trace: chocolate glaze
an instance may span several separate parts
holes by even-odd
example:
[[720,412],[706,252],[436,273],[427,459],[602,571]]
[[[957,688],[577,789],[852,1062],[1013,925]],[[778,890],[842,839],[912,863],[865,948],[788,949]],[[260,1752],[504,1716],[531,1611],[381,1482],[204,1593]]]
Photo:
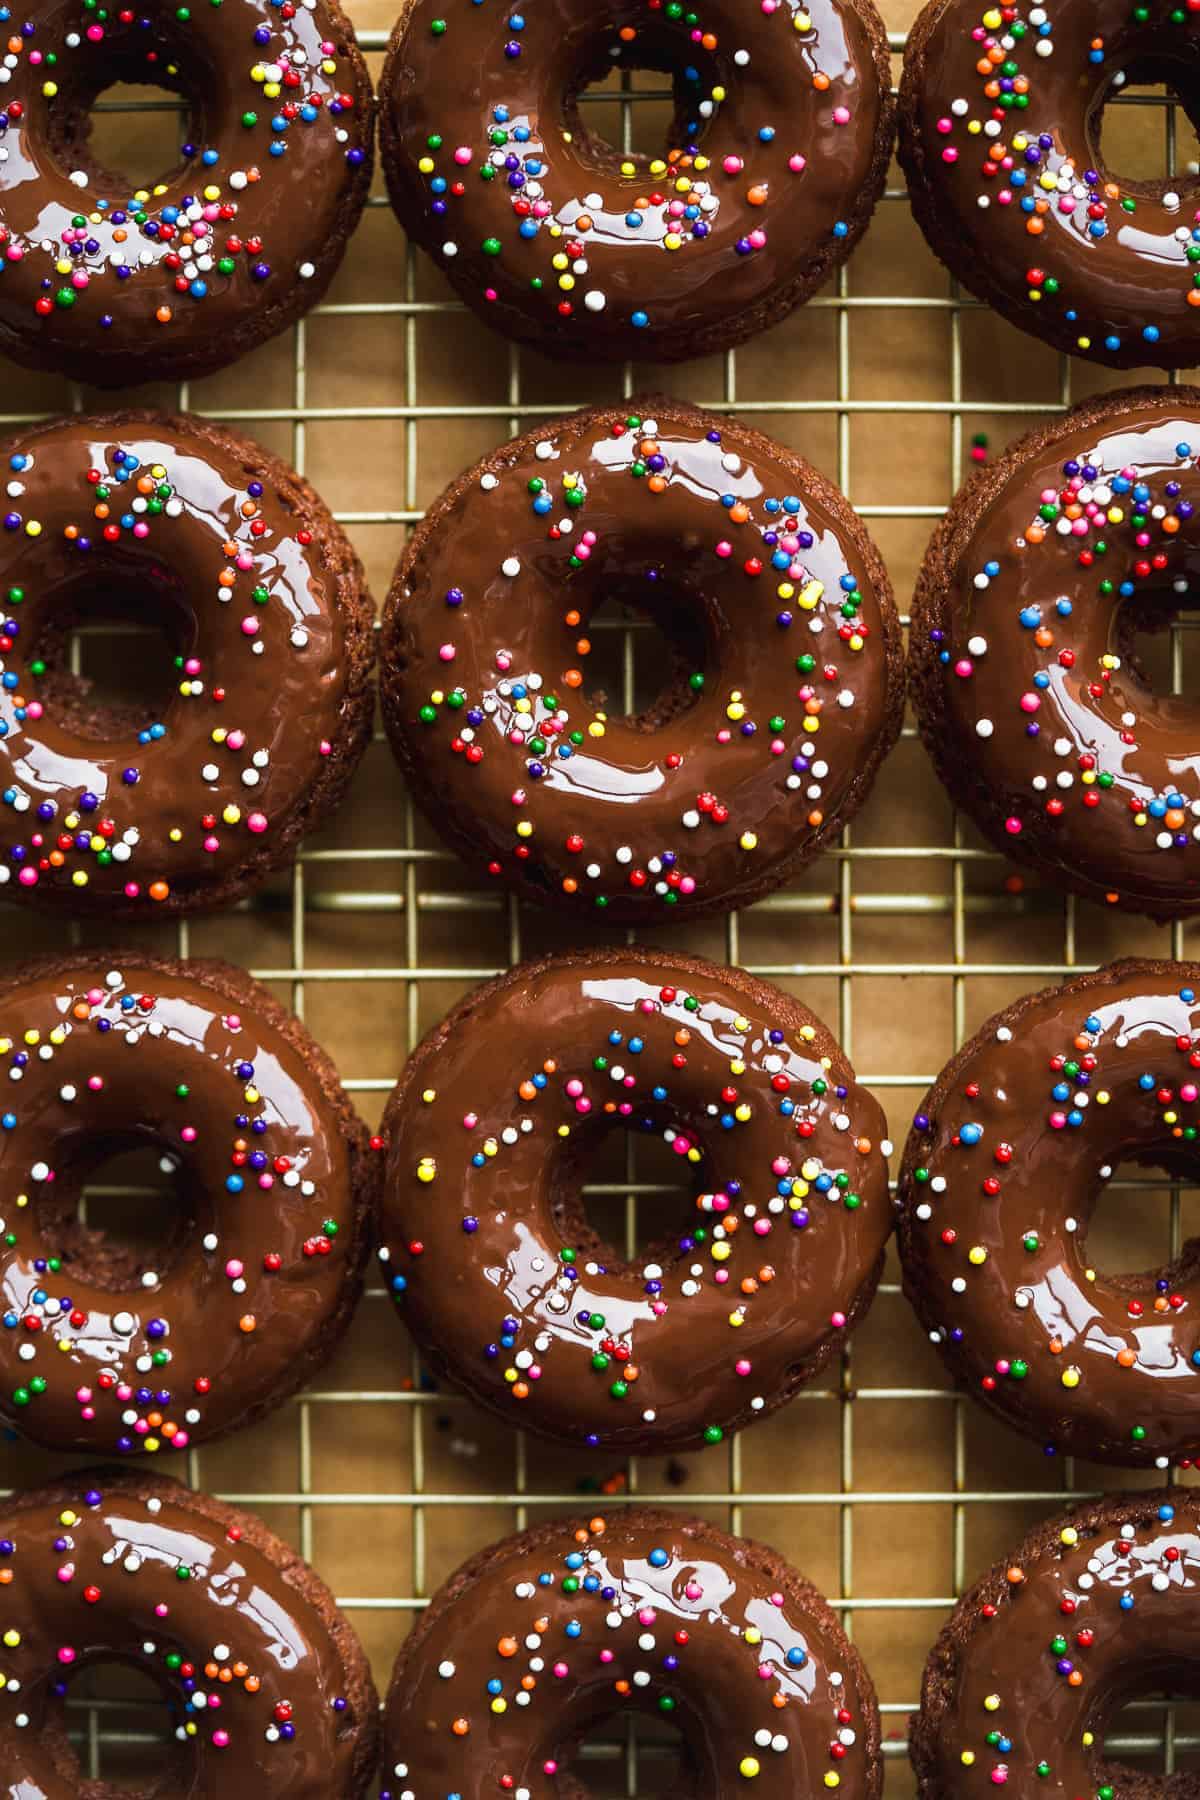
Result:
[[145,1795],[252,1797],[268,1793],[282,1800],[355,1800],[365,1792],[374,1757],[376,1701],[362,1651],[324,1586],[298,1556],[251,1517],[169,1481],[97,1472],[0,1503],[0,1625],[0,1789],[8,1800],[107,1800],[118,1788],[85,1780],[67,1738],[61,1695],[72,1679],[94,1663],[126,1662],[158,1683],[171,1704],[176,1738],[164,1752],[163,1769]]
[[1125,1800],[1195,1800],[1198,1777],[1186,1769],[1167,1779],[1105,1760],[1105,1732],[1127,1700],[1166,1689],[1184,1697],[1196,1694],[1200,1664],[1200,1509],[1194,1489],[1158,1489],[1082,1503],[1068,1515],[1039,1528],[962,1598],[939,1638],[925,1671],[921,1712],[913,1719],[910,1746],[922,1800],[982,1800],[1001,1785],[1012,1800],[1074,1800],[1110,1791]]
[[[369,78],[349,24],[334,0],[281,8],[271,0],[224,0],[220,6],[92,11],[79,0],[49,0],[26,25],[14,10],[0,111],[0,350],[103,386],[193,375],[221,366],[279,330],[318,299],[332,277],[365,201],[372,161],[373,102]],[[117,82],[148,82],[181,93],[192,105],[180,163],[152,187],[131,192],[127,179],[98,166],[90,144],[90,109],[100,91]]]
[[[43,425],[11,439],[3,459],[8,478],[0,541],[0,605],[4,606],[0,700],[0,881],[7,896],[84,911],[181,911],[226,900],[290,855],[301,832],[335,801],[367,740],[370,713],[371,611],[353,551],[317,497],[285,466],[248,441],[195,420],[126,412]],[[170,698],[160,714],[151,703],[97,711],[65,664],[68,628],[90,616],[99,609],[162,627],[176,655]]]
[[[499,449],[451,487],[420,525],[397,571],[385,613],[381,684],[388,735],[419,800],[462,855],[534,898],[620,921],[728,909],[775,885],[820,851],[861,801],[899,728],[902,690],[898,625],[885,572],[870,538],[841,495],[809,465],[747,428],[657,397],[554,421]],[[679,648],[659,702],[641,718],[615,717],[586,693],[587,626],[596,607],[616,596],[651,612]]]
[[[296,1021],[242,972],[202,961],[183,964],[110,952],[35,969],[0,992],[0,1053],[7,1073],[0,1161],[5,1193],[0,1231],[0,1419],[42,1444],[105,1454],[185,1448],[253,1419],[303,1383],[336,1342],[360,1291],[372,1192],[365,1170],[366,1137],[326,1060]],[[163,1232],[166,1253],[148,1267],[75,1219],[79,1187],[107,1154],[136,1147],[158,1148],[175,1169],[186,1224]]]
[[[492,326],[561,355],[672,360],[724,347],[775,321],[819,287],[861,235],[884,183],[893,123],[886,33],[870,0],[784,0],[760,11],[726,0],[699,0],[696,13],[646,0],[616,0],[593,12],[571,0],[547,0],[512,10],[409,0],[395,29],[381,87],[382,151],[392,202],[407,231],[434,259],[465,300]],[[584,124],[577,103],[581,90],[623,67],[662,69],[675,77],[676,113],[662,157],[619,151]]]
[[[874,1800],[882,1785],[878,1712],[870,1679],[823,1598],[771,1550],[684,1516],[638,1508],[588,1522],[554,1521],[493,1546],[472,1560],[442,1589],[401,1651],[385,1712],[384,1800],[420,1800],[449,1792],[476,1800],[509,1790],[520,1800],[547,1800],[586,1793],[573,1777],[572,1756],[583,1736],[634,1708],[659,1718],[666,1712],[681,1734],[681,1767],[676,1791],[690,1800],[720,1800],[744,1790],[776,1800],[823,1792],[832,1773],[847,1800]],[[495,1678],[502,1690],[489,1702],[488,1683]]]
[[945,1070],[921,1107],[907,1144],[899,1189],[899,1239],[906,1291],[950,1368],[996,1413],[1051,1447],[1108,1463],[1162,1465],[1200,1452],[1200,1333],[1191,1311],[1200,1291],[1200,1240],[1189,1240],[1169,1268],[1112,1276],[1094,1272],[1087,1258],[1087,1224],[1104,1183],[1121,1162],[1136,1161],[1194,1174],[1200,1034],[1200,965],[1127,961],[1024,998],[989,1021]]
[[1061,349],[1118,367],[1184,367],[1200,360],[1200,274],[1190,255],[1200,243],[1200,178],[1184,173],[1159,180],[1125,180],[1105,166],[1100,150],[1100,118],[1105,102],[1124,84],[1164,83],[1175,90],[1192,125],[1200,123],[1200,18],[1169,0],[1154,0],[1134,10],[1123,0],[1057,0],[1054,5],[989,7],[978,0],[930,0],[909,37],[900,97],[901,153],[916,216],[934,250],[962,282],[1015,324]]
[[1153,692],[1133,649],[1134,630],[1164,626],[1178,608],[1193,604],[1200,560],[1200,389],[1147,388],[1088,402],[1019,443],[960,496],[927,551],[914,606],[911,671],[923,734],[954,797],[1003,849],[1087,896],[1163,917],[1181,916],[1200,907],[1200,759],[1195,701]]
[[[833,1353],[873,1295],[889,1230],[883,1116],[825,1027],[798,1003],[762,982],[694,958],[632,948],[550,958],[518,968],[470,996],[415,1052],[390,1103],[381,1260],[399,1306],[431,1365],[510,1421],[563,1439],[627,1451],[714,1441],[788,1398]],[[626,1263],[586,1225],[579,1194],[590,1150],[611,1125],[662,1135],[698,1188],[681,1231]]]

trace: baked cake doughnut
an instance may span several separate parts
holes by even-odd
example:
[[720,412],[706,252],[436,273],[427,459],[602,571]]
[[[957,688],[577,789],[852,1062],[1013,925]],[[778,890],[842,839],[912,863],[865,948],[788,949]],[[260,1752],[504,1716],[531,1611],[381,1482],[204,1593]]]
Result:
[[1200,1661],[1200,1614],[1195,1603],[1200,1557],[1200,1503],[1195,1489],[1155,1489],[1083,1502],[1068,1514],[1034,1529],[1012,1555],[996,1565],[961,1599],[933,1649],[925,1670],[920,1713],[913,1718],[909,1745],[921,1800],[985,1800],[1000,1786],[1011,1800],[1162,1800],[1194,1800],[1200,1781],[1187,1767],[1167,1779],[1105,1758],[1105,1734],[1127,1699],[1161,1687],[1192,1694]]
[[1200,388],[1139,388],[1082,403],[1060,419],[1036,428],[967,484],[934,534],[918,580],[910,639],[910,677],[923,738],[954,800],[1002,850],[1079,895],[1167,919],[1200,908],[1200,765],[1193,703],[1153,691],[1136,653],[1135,632],[1164,626],[1180,608],[1193,604],[1200,525]]
[[[373,610],[354,549],[312,488],[277,458],[230,430],[192,418],[121,412],[55,421],[21,431],[0,453],[7,478],[0,542],[0,880],[5,896],[88,914],[169,915],[233,902],[294,854],[299,840],[335,807],[368,741],[372,716]],[[144,652],[147,698],[122,706],[96,704],[67,661],[73,627],[112,618],[162,630],[164,670],[154,671]]]
[[1184,368],[1200,360],[1200,182],[1194,172],[1154,179],[1125,179],[1106,166],[1098,129],[1105,104],[1125,83],[1160,82],[1174,89],[1192,126],[1200,125],[1200,37],[1195,0],[1156,0],[1131,8],[1125,0],[1054,0],[1053,4],[990,5],[987,0],[930,0],[908,37],[900,99],[900,153],[916,217],[934,251],[962,283],[1013,323],[1067,352],[1119,367]]
[[589,1792],[574,1773],[574,1755],[589,1732],[634,1710],[674,1722],[680,1733],[680,1770],[672,1791],[691,1800],[721,1800],[744,1791],[775,1800],[836,1789],[841,1800],[877,1800],[883,1786],[879,1715],[870,1676],[824,1598],[772,1549],[687,1516],[636,1506],[586,1523],[549,1521],[492,1546],[470,1559],[436,1594],[401,1650],[385,1709],[384,1800],[507,1793],[517,1800],[584,1800]]
[[[632,948],[548,957],[508,972],[465,998],[411,1057],[386,1111],[387,1163],[380,1257],[392,1292],[430,1367],[509,1421],[572,1443],[626,1452],[710,1443],[786,1401],[828,1361],[871,1303],[891,1228],[884,1117],[827,1029],[801,1004],[760,979],[692,957]],[[681,1229],[628,1260],[590,1228],[580,1196],[586,1167],[602,1133],[614,1126],[659,1137],[670,1145],[696,1192]]]
[[900,1176],[898,1229],[905,1291],[951,1370],[993,1411],[1050,1448],[1109,1463],[1165,1465],[1200,1455],[1200,1333],[1190,1309],[1200,1301],[1200,1239],[1189,1240],[1168,1267],[1119,1275],[1099,1274],[1087,1261],[1087,1224],[1103,1184],[1121,1162],[1133,1161],[1193,1176],[1200,1115],[1200,965],[1132,959],[1022,998],[988,1021],[943,1071],[914,1120]]
[[150,1679],[168,1701],[175,1726],[157,1780],[136,1793],[213,1800],[269,1794],[273,1800],[358,1800],[366,1794],[378,1753],[378,1702],[364,1652],[328,1589],[310,1567],[256,1518],[160,1476],[92,1470],[0,1502],[0,1763],[8,1792],[25,1800],[103,1800],[129,1791],[125,1785],[87,1779],[69,1738],[64,1702],[72,1681],[95,1664],[125,1663]]
[[[393,206],[408,235],[430,254],[464,301],[487,323],[546,352],[595,359],[675,360],[721,350],[780,320],[824,284],[858,241],[883,190],[894,127],[887,33],[871,0],[764,0],[750,9],[731,0],[701,0],[695,12],[675,0],[612,0],[593,12],[567,0],[525,11],[464,5],[446,12],[439,0],[405,0],[380,86],[381,152]],[[676,112],[661,156],[621,151],[585,124],[577,97],[613,70],[659,68],[672,78]]]
[[[351,28],[336,0],[244,0],[141,9],[98,7],[94,0],[65,0],[9,12],[0,97],[0,351],[29,364],[109,387],[196,376],[223,365],[285,328],[319,298],[332,279],[365,202],[373,159],[373,101],[370,81]],[[90,140],[92,105],[104,89],[121,82],[148,83],[177,92],[191,109],[177,165],[151,186],[133,189],[127,176],[100,167]]]
[[[184,1448],[255,1420],[305,1383],[335,1348],[359,1298],[381,1163],[326,1057],[294,1017],[242,971],[204,960],[175,961],[134,953],[73,951],[11,973],[0,988],[0,1053],[6,1077],[0,1160],[6,1175],[0,1209],[0,1422],[49,1447],[110,1455]],[[176,1178],[180,1205],[144,1257],[76,1218],[80,1189],[105,1158],[135,1148],[157,1149]]]
[[[787,879],[832,841],[861,803],[899,730],[903,697],[901,638],[886,573],[870,536],[839,492],[803,459],[743,425],[658,397],[573,414],[503,445],[458,479],[425,515],[399,564],[385,612],[380,680],[388,735],[417,801],[465,859],[530,898],[621,922],[721,911],[748,902]],[[587,693],[588,623],[602,602],[616,598],[657,620],[675,650],[657,701],[639,717],[615,717]]]

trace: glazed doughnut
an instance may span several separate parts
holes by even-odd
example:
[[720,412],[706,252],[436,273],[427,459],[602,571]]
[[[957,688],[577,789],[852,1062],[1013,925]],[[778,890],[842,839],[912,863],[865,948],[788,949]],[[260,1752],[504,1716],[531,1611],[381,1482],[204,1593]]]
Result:
[[672,1791],[686,1800],[721,1800],[743,1791],[778,1800],[836,1789],[845,1800],[876,1800],[883,1786],[879,1715],[870,1677],[824,1598],[773,1550],[697,1519],[634,1506],[605,1520],[547,1522],[492,1546],[469,1560],[434,1596],[401,1651],[385,1706],[384,1800],[511,1793],[515,1800],[584,1800],[590,1792],[573,1772],[580,1741],[599,1725],[639,1712],[671,1720],[680,1731],[680,1769]]
[[[0,1239],[0,1421],[45,1446],[104,1455],[179,1450],[254,1421],[306,1382],[339,1342],[360,1293],[380,1165],[329,1061],[299,1022],[244,972],[219,963],[76,951],[29,967],[0,987],[0,1053],[6,1077],[0,1160],[6,1172]],[[145,1257],[79,1221],[76,1201],[91,1172],[113,1153],[153,1147],[176,1177],[180,1216]]]
[[1167,1778],[1105,1759],[1105,1735],[1126,1700],[1166,1686],[1176,1693],[1194,1693],[1200,1652],[1200,1621],[1194,1599],[1200,1575],[1200,1516],[1195,1489],[1156,1489],[1079,1503],[1069,1514],[1035,1528],[1014,1553],[991,1569],[959,1602],[926,1663],[920,1713],[913,1718],[909,1746],[921,1800],[989,1800],[998,1785],[1014,1800],[1070,1800],[1120,1796],[1120,1800],[1195,1800],[1198,1777],[1186,1768]]
[[163,1748],[162,1772],[136,1795],[188,1795],[190,1800],[243,1800],[269,1793],[276,1800],[361,1800],[378,1757],[377,1699],[363,1649],[319,1576],[256,1518],[160,1476],[93,1470],[0,1502],[0,1761],[10,1793],[29,1800],[107,1800],[129,1788],[86,1778],[69,1738],[63,1701],[72,1680],[95,1664],[125,1663],[154,1681],[171,1707],[175,1739]]
[[[425,516],[401,560],[384,613],[381,686],[387,732],[415,797],[461,856],[527,897],[620,922],[722,911],[753,899],[791,876],[835,837],[863,800],[899,729],[903,696],[899,627],[886,574],[874,544],[840,493],[810,465],[751,429],[658,397],[572,414],[502,446],[458,479]],[[654,617],[673,646],[663,690],[648,712],[624,719],[587,694],[588,622],[600,604],[615,597]]]
[[[387,1282],[430,1367],[509,1421],[572,1443],[624,1452],[708,1444],[785,1402],[829,1360],[871,1303],[891,1227],[884,1117],[826,1028],[798,1002],[759,979],[691,957],[632,948],[548,957],[511,970],[464,999],[414,1053],[387,1108],[383,1133],[389,1138],[380,1255]],[[676,1153],[697,1194],[680,1230],[627,1260],[590,1228],[580,1196],[586,1166],[603,1132],[613,1126],[661,1137]]]
[[965,487],[934,534],[918,580],[910,639],[910,676],[922,734],[952,798],[1000,848],[1058,884],[1092,899],[1165,918],[1182,916],[1200,907],[1200,770],[1194,705],[1186,699],[1155,692],[1136,653],[1135,632],[1163,628],[1179,609],[1193,603],[1200,528],[1200,389],[1140,388],[1084,402],[1061,419],[1033,430]]
[[[321,296],[336,271],[365,201],[374,157],[372,88],[351,27],[335,0],[281,6],[277,0],[145,9],[97,8],[92,0],[59,0],[10,15],[0,91],[0,352],[105,387],[192,377],[218,368],[287,327]],[[150,83],[180,94],[191,110],[178,163],[156,183],[132,190],[128,177],[100,167],[91,143],[91,107],[102,90],[121,82]]]
[[934,252],[964,285],[1017,326],[1068,352],[1116,367],[1182,368],[1200,361],[1200,179],[1193,173],[1153,180],[1125,179],[1105,165],[1098,129],[1105,104],[1124,84],[1163,83],[1174,90],[1193,128],[1200,124],[1200,42],[1194,1],[1155,0],[1132,9],[1122,0],[1056,0],[1056,4],[989,5],[986,0],[929,0],[908,39],[900,97],[900,156],[916,217]]
[[[405,0],[380,86],[381,153],[393,206],[406,231],[434,260],[467,305],[492,326],[553,354],[598,359],[676,360],[722,350],[781,319],[825,283],[859,240],[883,188],[894,129],[887,33],[870,0],[767,0],[749,10],[732,0],[703,0],[693,12],[676,0],[613,0],[593,13],[568,0],[526,9],[474,7],[444,19],[438,0]],[[673,79],[675,114],[661,157],[619,150],[584,123],[577,97],[589,84],[631,67],[660,69]]]
[[906,1293],[951,1370],[992,1410],[1049,1448],[1108,1463],[1158,1465],[1200,1454],[1200,1334],[1190,1309],[1200,1301],[1200,1239],[1189,1240],[1169,1266],[1141,1273],[1099,1275],[1087,1262],[1087,1225],[1098,1196],[1118,1163],[1132,1161],[1190,1174],[1200,1114],[1200,965],[1130,960],[1023,998],[988,1021],[945,1069],[915,1118],[900,1177],[899,1241]]
[[[7,481],[0,541],[0,880],[7,898],[94,914],[168,914],[232,903],[294,854],[299,840],[336,806],[369,738],[372,708],[373,609],[354,550],[316,493],[280,460],[230,430],[190,418],[123,412],[55,421],[23,431],[0,452]],[[121,706],[97,705],[67,662],[72,628],[108,616],[160,629],[167,641],[147,699]]]

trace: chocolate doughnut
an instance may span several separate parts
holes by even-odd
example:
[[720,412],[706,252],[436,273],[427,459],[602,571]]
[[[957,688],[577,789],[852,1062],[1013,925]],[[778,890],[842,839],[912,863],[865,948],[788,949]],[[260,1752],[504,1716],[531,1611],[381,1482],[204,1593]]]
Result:
[[[870,0],[767,0],[751,9],[730,0],[700,0],[695,12],[674,0],[613,0],[593,13],[568,0],[528,8],[463,7],[444,19],[438,0],[406,0],[391,41],[380,93],[381,152],[392,204],[403,226],[484,322],[545,352],[598,359],[676,360],[722,350],[777,322],[825,283],[860,238],[883,188],[894,129],[887,33]],[[584,123],[577,97],[589,84],[633,67],[660,69],[672,78],[676,110],[661,156],[619,150]]]
[[845,1800],[877,1800],[882,1788],[879,1715],[870,1676],[824,1598],[772,1549],[699,1520],[634,1506],[606,1519],[549,1521],[494,1545],[469,1560],[434,1597],[400,1652],[385,1709],[384,1800],[423,1800],[449,1793],[467,1800],[504,1791],[518,1800],[583,1800],[591,1791],[574,1774],[574,1756],[587,1734],[634,1711],[673,1722],[680,1731],[680,1774],[670,1791],[688,1800],[721,1800],[744,1791],[775,1800],[836,1789]]
[[[54,5],[9,13],[0,92],[0,352],[105,387],[193,377],[220,367],[287,327],[321,296],[335,273],[366,200],[373,158],[373,99],[370,81],[351,28],[336,0],[241,0],[184,7],[98,8],[92,0],[57,0]],[[150,83],[182,95],[191,113],[177,165],[152,185],[132,190],[128,176],[100,167],[92,146],[90,110],[102,90],[121,82]]]
[[298,1555],[255,1518],[161,1476],[92,1470],[0,1502],[0,1764],[8,1792],[25,1800],[105,1800],[131,1792],[128,1786],[87,1780],[69,1739],[63,1700],[72,1680],[96,1664],[125,1663],[158,1685],[173,1715],[174,1733],[152,1785],[132,1790],[138,1798],[186,1794],[192,1800],[240,1800],[270,1794],[273,1800],[360,1800],[366,1793],[378,1754],[378,1703],[364,1651],[326,1586]]
[[1185,1768],[1167,1779],[1105,1758],[1105,1732],[1127,1700],[1164,1686],[1181,1695],[1195,1694],[1200,1663],[1200,1617],[1194,1599],[1200,1572],[1200,1505],[1195,1489],[1158,1489],[1085,1501],[1063,1517],[1035,1528],[1014,1553],[991,1569],[959,1602],[930,1655],[924,1674],[920,1712],[911,1720],[910,1751],[921,1800],[983,1800],[1001,1786],[1012,1800],[1164,1800],[1196,1800],[1200,1778]]
[[[459,853],[529,898],[630,923],[678,909],[691,917],[747,903],[793,874],[831,842],[860,804],[899,731],[903,694],[899,626],[886,573],[868,533],[839,492],[810,465],[756,431],[671,400],[650,397],[544,424],[498,449],[458,479],[427,513],[400,561],[385,610],[381,672],[385,725],[414,796]],[[601,602],[626,601],[658,621],[675,650],[660,697],[639,717],[612,716],[585,688],[589,621]]]
[[1183,368],[1200,360],[1200,183],[1194,172],[1155,180],[1125,179],[1105,165],[1098,132],[1105,103],[1124,85],[1159,82],[1173,90],[1192,127],[1200,127],[1200,42],[1194,1],[1154,0],[1132,9],[1124,0],[1056,0],[1055,5],[988,5],[986,0],[930,0],[908,38],[900,95],[900,152],[915,215],[933,251],[963,284],[1014,324],[1064,351],[1117,367]]
[[1026,436],[965,486],[934,534],[918,580],[910,639],[910,677],[923,738],[954,800],[1000,849],[1077,894],[1163,919],[1185,915],[1200,908],[1200,756],[1196,749],[1197,710],[1188,699],[1155,694],[1135,648],[1136,631],[1163,628],[1187,600],[1200,567],[1200,388],[1139,388],[1084,403]]
[[[304,1384],[337,1345],[357,1302],[374,1209],[379,1162],[330,1062],[299,1022],[244,972],[219,963],[80,951],[35,964],[0,987],[0,1056],[7,1079],[0,1125],[0,1165],[7,1171],[0,1236],[0,1421],[45,1446],[108,1455],[185,1448],[254,1421]],[[136,1148],[157,1149],[178,1181],[179,1217],[145,1256],[79,1221],[76,1202],[89,1174],[110,1156]]]
[[1200,1454],[1200,1330],[1192,1321],[1191,1306],[1200,1302],[1200,1239],[1189,1240],[1167,1268],[1112,1276],[1094,1271],[1087,1259],[1087,1227],[1097,1196],[1119,1162],[1133,1161],[1191,1175],[1200,1116],[1200,965],[1130,959],[1023,998],[989,1020],[948,1065],[922,1104],[906,1146],[899,1191],[899,1241],[906,1293],[951,1370],[992,1410],[1048,1447],[1108,1463],[1158,1465]]
[[[372,714],[373,609],[354,550],[316,493],[280,460],[235,433],[193,418],[122,412],[31,426],[0,451],[7,478],[0,544],[0,882],[6,897],[93,914],[174,914],[233,902],[294,854],[299,840],[335,807],[368,741]],[[99,705],[67,662],[72,628],[112,617],[163,632],[162,676],[145,701]]]
[[[465,998],[412,1056],[386,1110],[387,1158],[380,1256],[392,1294],[431,1367],[510,1422],[572,1443],[627,1452],[711,1443],[786,1401],[827,1362],[871,1304],[891,1226],[883,1114],[826,1028],[800,1003],[759,979],[691,957],[632,947],[548,957],[513,969]],[[585,1168],[603,1131],[613,1126],[658,1136],[671,1145],[696,1192],[685,1227],[627,1260],[589,1226],[580,1197]]]

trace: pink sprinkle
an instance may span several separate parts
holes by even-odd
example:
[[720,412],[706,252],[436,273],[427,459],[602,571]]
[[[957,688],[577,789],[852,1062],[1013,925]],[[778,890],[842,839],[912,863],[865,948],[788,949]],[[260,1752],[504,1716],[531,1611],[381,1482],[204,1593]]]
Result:
[[948,135],[952,129],[952,120],[946,116],[939,118],[936,124],[936,130],[943,135]]
[[1040,706],[1040,697],[1032,691],[1028,691],[1021,696],[1020,705],[1022,710],[1031,714],[1039,710]]
[[553,1667],[553,1673],[557,1679],[565,1679],[569,1672],[569,1666],[562,1662],[557,1662]]
[[806,157],[799,153],[794,153],[789,158],[788,166],[790,171],[797,174],[803,172],[806,166]]
[[741,1377],[747,1377],[751,1372],[752,1365],[748,1359],[739,1359],[735,1365],[735,1372]]
[[715,547],[715,552],[718,557],[727,558],[732,555],[732,546],[728,541],[722,540]]
[[224,1748],[228,1746],[229,1742],[229,1735],[224,1729],[217,1729],[212,1735],[212,1742],[216,1748]]
[[61,1647],[57,1653],[57,1658],[61,1665],[70,1665],[75,1661],[76,1653],[74,1649],[69,1647]]
[[456,148],[454,155],[455,162],[461,166],[465,166],[470,164],[472,156],[471,147],[463,145]]
[[835,124],[842,125],[849,123],[851,115],[849,109],[844,106],[839,106],[834,108],[833,117]]
[[260,834],[266,831],[269,822],[267,816],[260,812],[252,812],[247,819],[247,827],[252,833]]
[[1022,830],[1022,825],[1020,820],[1015,817],[1011,816],[1005,820],[1005,829],[1008,834],[1015,836],[1020,834]]
[[61,1566],[56,1572],[57,1578],[60,1583],[66,1584],[70,1583],[74,1576],[75,1569],[73,1564],[69,1563]]
[[259,628],[257,620],[251,616],[245,616],[241,622],[241,627],[242,633],[248,637],[252,637],[257,635]]
[[954,147],[948,146],[943,149],[941,154],[943,162],[948,165],[952,165],[956,163],[958,159],[958,150]]
[[234,729],[228,733],[225,741],[228,748],[236,751],[242,749],[246,741],[245,734],[241,729]]
[[846,1316],[843,1312],[835,1311],[830,1316],[830,1321],[833,1327],[840,1329],[844,1328],[846,1324]]
[[29,865],[23,865],[19,872],[18,879],[21,885],[31,887],[38,883],[38,872]]
[[449,643],[445,643],[439,647],[439,656],[440,660],[446,663],[453,661],[456,653],[454,645]]
[[694,1580],[690,1580],[685,1587],[685,1595],[689,1600],[696,1601],[702,1597],[704,1591],[702,1585]]
[[102,1076],[97,1075],[93,1075],[88,1078],[88,1086],[90,1091],[98,1092],[102,1090],[104,1085]]
[[244,1273],[244,1265],[242,1261],[237,1259],[231,1259],[226,1264],[225,1269],[225,1273],[228,1278],[232,1280],[238,1280]]
[[181,1131],[180,1135],[182,1140],[186,1143],[196,1142],[197,1134],[195,1126],[185,1126]]
[[962,679],[968,679],[973,673],[973,664],[969,659],[963,658],[956,662],[955,667],[955,674]]
[[743,159],[735,155],[727,155],[723,161],[723,169],[727,174],[732,175],[740,173],[744,166]]

